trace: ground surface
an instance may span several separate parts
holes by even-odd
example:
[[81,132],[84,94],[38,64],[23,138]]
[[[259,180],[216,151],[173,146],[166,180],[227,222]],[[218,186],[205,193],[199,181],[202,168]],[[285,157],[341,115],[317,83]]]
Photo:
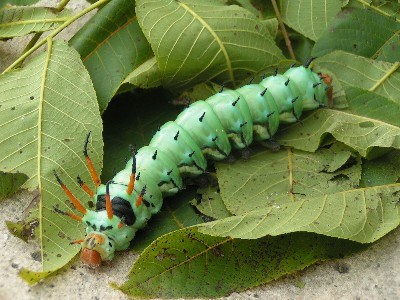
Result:
[[[224,299],[394,299],[400,299],[400,229],[397,229],[373,245],[367,250],[344,259],[320,263],[295,274],[257,288],[241,293],[235,293]],[[27,286],[18,276],[18,271],[21,267],[34,268],[40,265],[34,259],[37,248],[33,245],[27,244],[9,234],[4,222],[6,220],[19,221],[22,212],[33,198],[33,194],[26,192],[21,192],[11,198],[1,201],[0,206],[0,300],[21,299],[128,299],[123,294],[109,287],[108,282],[114,282],[121,283],[126,279],[126,275],[135,258],[133,254],[126,252],[120,253],[110,266],[103,267],[96,271],[86,269],[78,262],[65,270],[61,274],[50,278],[44,282],[32,287]],[[26,44],[26,39],[18,39],[6,42],[0,42],[0,71],[13,62]],[[73,0],[67,7],[80,10],[82,6],[88,5],[82,0]],[[66,40],[72,34],[68,32],[59,36]],[[41,1],[53,6],[59,1]]]

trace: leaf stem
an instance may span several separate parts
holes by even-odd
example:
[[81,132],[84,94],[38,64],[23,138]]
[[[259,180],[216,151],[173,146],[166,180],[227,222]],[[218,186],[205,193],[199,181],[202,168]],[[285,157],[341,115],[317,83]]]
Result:
[[[15,67],[19,65],[23,60],[39,48],[45,44],[46,44],[46,42],[50,40],[67,27],[72,23],[92,10],[97,8],[110,1],[112,0],[99,0],[82,11],[76,15],[72,17],[66,21],[60,26],[51,32],[47,37],[42,39],[42,40],[20,56],[17,60],[1,73],[3,74],[11,70]],[[67,1],[63,0],[62,3],[65,3]]]
[[369,89],[370,92],[374,92],[381,84],[397,70],[400,66],[400,62],[396,62],[388,71],[374,86]]
[[[42,36],[43,32],[38,32],[40,33],[35,33],[35,34],[27,45],[22,52],[22,54],[21,55],[25,53],[31,49],[36,43],[40,38]],[[61,12],[70,1],[71,0],[61,0],[61,1],[57,7],[57,9],[56,7],[57,12]],[[23,60],[18,64],[20,65],[22,64],[24,60]]]
[[293,49],[291,45],[291,41],[290,40],[284,24],[283,21],[283,20],[276,2],[276,0],[271,0],[277,18],[282,32],[283,38],[284,36],[285,43],[288,49],[291,59],[296,60],[295,55]]

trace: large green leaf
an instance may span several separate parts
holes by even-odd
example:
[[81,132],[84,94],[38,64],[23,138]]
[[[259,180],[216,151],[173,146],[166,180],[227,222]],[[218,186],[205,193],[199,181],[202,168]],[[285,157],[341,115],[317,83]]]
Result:
[[124,83],[128,83],[141,88],[151,88],[161,86],[161,75],[158,67],[156,58],[153,56],[144,62],[130,73],[127,76],[124,81]]
[[342,0],[311,0],[307,1],[295,0],[280,0],[280,9],[284,22],[289,26],[300,33],[314,41],[318,39],[327,27],[329,23],[341,9],[343,2]]
[[400,211],[398,206],[400,191],[400,183],[391,185],[379,186],[350,190],[334,194],[329,194],[321,196],[284,204],[278,207],[273,205],[236,216],[204,224],[199,225],[200,232],[216,236],[246,239],[257,239],[267,235],[275,236],[299,231],[316,233],[338,238],[351,240],[362,243],[372,243],[400,225]]
[[225,204],[222,199],[220,194],[217,188],[211,186],[204,188],[200,188],[197,193],[201,196],[200,199],[197,198],[191,201],[191,204],[195,206],[201,213],[213,219],[222,219],[228,217],[232,215],[227,209]]
[[325,31],[323,35],[319,38],[313,50],[313,56],[320,57],[335,50],[341,50],[363,56],[367,57],[376,58],[387,61],[395,62],[400,60],[400,52],[398,47],[400,39],[400,24],[394,20],[368,10],[362,9],[346,9],[338,15],[330,24],[329,29]]
[[86,23],[70,41],[70,43],[81,55],[83,61],[91,76],[98,98],[100,110],[104,111],[112,97],[116,94],[121,84],[129,74],[153,56],[151,49],[138,24],[135,13],[135,0],[115,0],[110,2],[105,6]]
[[0,200],[9,196],[15,192],[27,179],[27,176],[24,174],[20,174],[16,173],[14,174],[10,173],[6,173],[0,172]]
[[68,10],[58,14],[54,8],[40,7],[11,7],[0,10],[0,39],[22,36],[34,32],[42,32],[56,28],[67,20],[69,16]]
[[28,175],[28,180],[23,186],[31,190],[39,188],[40,196],[40,206],[39,213],[43,268],[43,272],[51,272],[61,267],[75,255],[79,249],[69,245],[70,240],[82,237],[82,225],[66,217],[53,213],[53,207],[57,205],[60,209],[72,211],[66,196],[54,178],[53,170],[57,171],[66,184],[73,190],[77,197],[86,200],[86,195],[80,188],[75,179],[78,174],[90,185],[90,177],[82,151],[86,135],[91,131],[92,135],[90,150],[94,164],[100,172],[102,157],[102,126],[95,94],[89,75],[82,63],[77,52],[62,42],[48,43],[48,51],[37,56],[22,69],[10,72],[0,77],[0,121],[0,162],[2,171],[10,173],[20,172]]
[[296,233],[278,237],[270,237],[254,240],[245,240],[228,238],[214,237],[197,232],[196,228],[188,228],[162,236],[150,245],[138,259],[130,272],[128,281],[118,288],[131,297],[150,298],[209,298],[227,295],[273,280],[281,276],[304,268],[317,261],[339,257],[363,248],[362,245],[350,241],[338,240],[313,234]]
[[221,82],[234,86],[242,79],[260,71],[282,59],[282,55],[269,33],[266,25],[245,9],[235,5],[227,6],[220,1],[200,0],[171,1],[165,0],[158,1],[138,0],[137,5],[137,14],[139,23],[155,54],[161,75],[163,85],[172,88],[181,88],[193,85],[198,82],[210,80],[215,78]]
[[357,161],[347,149],[343,147],[332,146],[328,149],[322,149],[314,153],[308,153],[301,151],[293,150],[289,148],[278,152],[265,151],[252,156],[247,160],[240,160],[233,163],[218,163],[216,167],[221,196],[228,210],[236,215],[268,206],[279,206],[289,201],[295,202],[300,199],[308,198],[313,196],[329,194],[350,189],[358,185],[361,175],[361,161]]

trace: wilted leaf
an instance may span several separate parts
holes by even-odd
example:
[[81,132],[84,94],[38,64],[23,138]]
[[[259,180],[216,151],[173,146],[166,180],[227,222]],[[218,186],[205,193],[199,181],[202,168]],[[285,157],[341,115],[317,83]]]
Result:
[[153,56],[151,49],[138,24],[135,13],[135,0],[115,0],[110,2],[106,5],[85,24],[71,40],[70,43],[81,55],[83,61],[91,76],[98,98],[100,109],[103,113],[111,99],[116,93],[126,76]]
[[59,13],[53,8],[41,7],[11,7],[0,10],[0,39],[9,38],[26,35],[33,32],[42,32],[56,28],[67,20],[70,12],[66,11]]
[[343,5],[342,0],[311,0],[307,1],[295,0],[280,0],[280,10],[283,19],[286,24],[295,30],[314,41],[318,39],[327,27],[329,23],[341,9],[342,5]]
[[269,235],[275,236],[295,232],[310,232],[363,243],[371,243],[377,240],[398,226],[400,221],[399,206],[400,184],[391,184],[393,185],[379,186],[345,191],[338,193],[325,195],[287,203],[277,207],[273,205],[236,216],[199,225],[200,232],[216,236],[246,239],[257,239]]
[[218,180],[222,199],[230,212],[237,215],[268,206],[278,207],[284,203],[314,196],[333,193],[350,189],[358,185],[361,175],[361,161],[351,157],[351,152],[344,148],[321,149],[315,153],[310,153],[289,149],[276,152],[265,151],[252,156],[247,160],[240,160],[233,163],[220,163],[216,164]]
[[278,237],[270,237],[254,240],[248,240],[214,237],[200,233],[194,228],[187,228],[162,236],[154,242],[146,249],[135,263],[130,273],[128,281],[118,288],[131,297],[158,298],[212,298],[227,295],[270,281],[284,275],[304,268],[317,261],[343,256],[349,253],[362,249],[362,245],[350,241],[338,240],[313,234],[296,233]]
[[78,174],[90,185],[90,177],[82,152],[87,132],[92,131],[92,143],[90,143],[91,156],[99,172],[102,159],[102,140],[101,136],[102,126],[94,90],[88,73],[80,60],[78,53],[61,41],[49,45],[47,52],[37,56],[22,69],[10,72],[0,77],[0,94],[2,95],[0,115],[0,152],[2,156],[0,163],[4,172],[18,172],[26,174],[29,178],[23,186],[31,190],[39,188],[41,200],[39,210],[40,230],[43,261],[43,272],[51,272],[66,264],[77,252],[79,248],[69,245],[69,240],[83,236],[82,225],[77,222],[53,212],[53,207],[57,206],[63,210],[71,211],[67,197],[54,178],[53,170],[57,171],[63,180],[74,192],[79,199],[86,200],[87,196],[80,188],[75,179]]
[[400,60],[400,47],[399,43],[400,33],[400,24],[392,19],[371,11],[363,9],[346,9],[338,14],[334,20],[330,23],[329,27],[317,41],[313,50],[313,56],[320,57],[335,50],[341,50],[362,56],[384,60],[391,62],[395,62]]
[[283,57],[279,49],[275,44],[265,25],[247,10],[235,5],[227,6],[220,1],[199,0],[171,1],[154,1],[138,0],[137,5],[137,14],[140,25],[146,37],[150,43],[157,60],[162,79],[163,85],[172,88],[183,88],[215,78],[220,82],[235,86],[240,80],[260,71],[274,64]]
[[222,199],[220,194],[215,187],[199,188],[198,193],[201,197],[200,199],[196,199],[192,200],[191,204],[193,205],[203,214],[214,219],[222,219],[228,217],[232,215],[227,209]]

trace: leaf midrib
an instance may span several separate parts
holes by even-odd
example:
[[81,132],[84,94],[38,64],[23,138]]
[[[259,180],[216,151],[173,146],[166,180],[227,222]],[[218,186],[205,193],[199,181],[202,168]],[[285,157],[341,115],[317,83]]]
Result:
[[225,58],[226,62],[227,68],[231,82],[235,85],[235,79],[230,59],[227,51],[222,41],[216,33],[206,21],[188,6],[185,4],[181,2],[177,3],[187,11],[196,19],[208,30],[220,47],[221,50]]

